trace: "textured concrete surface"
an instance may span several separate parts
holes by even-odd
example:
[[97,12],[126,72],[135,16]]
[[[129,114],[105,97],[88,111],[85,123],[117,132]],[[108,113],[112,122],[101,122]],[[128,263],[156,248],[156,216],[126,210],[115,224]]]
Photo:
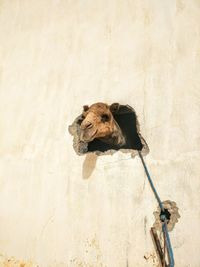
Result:
[[[197,252],[200,245],[199,231],[200,219],[199,205],[200,197],[200,150],[200,126],[199,122],[200,106],[200,0],[158,1],[160,0],[130,1],[111,0],[83,1],[46,0],[36,1],[14,0],[10,1],[0,0],[0,167],[0,253],[7,258],[13,258],[47,267],[79,266],[84,267],[135,267],[156,266],[154,250],[149,232],[154,220],[153,212],[157,209],[157,204],[150,189],[138,157],[132,159],[130,155],[119,152],[111,156],[77,156],[72,147],[72,139],[67,130],[68,126],[81,111],[83,105],[100,101],[110,103],[128,104],[135,108],[141,127],[141,132],[151,149],[146,160],[162,199],[176,201],[181,217],[170,235],[174,249],[176,267],[200,267],[200,256]],[[5,261],[1,261],[1,266],[7,266]]]

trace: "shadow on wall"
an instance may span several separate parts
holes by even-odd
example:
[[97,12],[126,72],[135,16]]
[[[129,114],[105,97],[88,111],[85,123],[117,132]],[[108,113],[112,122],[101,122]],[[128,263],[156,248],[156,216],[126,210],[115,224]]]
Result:
[[82,175],[83,179],[89,179],[89,178],[92,174],[95,168],[97,159],[98,156],[96,154],[92,153],[88,154],[87,154],[83,163],[82,171]]

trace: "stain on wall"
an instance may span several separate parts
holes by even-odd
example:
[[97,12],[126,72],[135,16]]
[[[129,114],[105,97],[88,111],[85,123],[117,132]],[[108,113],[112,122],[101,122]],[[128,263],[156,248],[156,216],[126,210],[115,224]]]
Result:
[[0,266],[3,267],[37,267],[39,266],[35,264],[30,261],[27,261],[19,260],[13,257],[9,258],[6,257],[2,255],[0,255]]

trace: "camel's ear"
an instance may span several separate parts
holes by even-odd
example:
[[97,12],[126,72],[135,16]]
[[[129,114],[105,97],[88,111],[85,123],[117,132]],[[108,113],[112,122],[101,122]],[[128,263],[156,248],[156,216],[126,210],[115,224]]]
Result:
[[119,103],[114,103],[110,105],[109,108],[112,113],[116,113],[119,109],[120,105]]
[[83,108],[83,112],[85,112],[89,110],[89,106],[88,105],[84,105]]

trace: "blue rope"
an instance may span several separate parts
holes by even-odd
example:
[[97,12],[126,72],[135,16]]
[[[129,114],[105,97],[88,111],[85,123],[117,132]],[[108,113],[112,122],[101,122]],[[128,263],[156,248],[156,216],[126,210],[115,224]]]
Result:
[[[162,222],[162,230],[164,235],[166,239],[166,244],[169,256],[169,267],[174,267],[174,259],[173,252],[169,235],[167,227],[167,219],[165,215],[163,214],[160,218]],[[160,198],[156,190],[150,175],[146,165],[144,161],[143,157],[140,151],[138,151],[139,156],[141,160],[147,177],[150,184],[152,190],[159,204],[161,211],[165,212],[165,210],[162,203]]]
[[174,267],[175,264],[174,261],[173,249],[172,248],[170,239],[167,227],[166,219],[165,221],[162,225],[162,229],[164,234],[166,238],[167,249],[169,254],[169,267]]
[[142,156],[141,152],[139,150],[138,152],[143,165],[146,175],[149,181],[150,185],[157,200],[159,204],[161,210],[164,212],[164,208],[160,198],[155,188],[149,173],[146,165]]

